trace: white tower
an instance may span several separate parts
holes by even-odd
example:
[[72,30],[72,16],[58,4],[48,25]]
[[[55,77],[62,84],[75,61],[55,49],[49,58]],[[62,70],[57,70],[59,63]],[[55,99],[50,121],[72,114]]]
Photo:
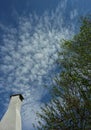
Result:
[[5,114],[2,119],[0,123],[0,130],[22,130],[21,125],[21,117],[20,112],[22,100],[24,99],[22,95],[20,94],[16,94],[18,95],[12,95],[11,98],[7,112]]

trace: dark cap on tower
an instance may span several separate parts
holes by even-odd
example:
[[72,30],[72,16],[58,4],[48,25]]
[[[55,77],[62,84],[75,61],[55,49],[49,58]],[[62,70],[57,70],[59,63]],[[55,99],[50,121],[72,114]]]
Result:
[[15,95],[11,95],[10,98],[15,96],[19,96],[19,97],[21,101],[25,99],[24,98],[21,94],[13,94]]

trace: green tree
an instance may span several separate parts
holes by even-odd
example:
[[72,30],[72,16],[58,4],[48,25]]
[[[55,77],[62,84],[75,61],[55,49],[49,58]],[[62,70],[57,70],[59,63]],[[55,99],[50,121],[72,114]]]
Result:
[[37,114],[38,115],[40,119],[39,124],[37,127],[38,130],[91,130],[91,18],[90,16],[83,19],[80,29],[80,32],[76,35],[70,40],[63,40],[62,44],[61,45],[61,50],[59,53],[59,58],[58,60],[60,67],[62,70],[59,75],[55,78],[55,84],[52,92],[53,98],[50,104],[46,104],[44,105],[46,106],[41,108],[42,112]]

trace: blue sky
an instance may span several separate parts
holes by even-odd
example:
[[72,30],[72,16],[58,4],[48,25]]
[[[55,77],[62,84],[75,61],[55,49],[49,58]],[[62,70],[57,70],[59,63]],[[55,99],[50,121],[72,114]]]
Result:
[[32,123],[38,124],[35,113],[40,110],[40,106],[43,106],[44,102],[48,102],[49,98],[50,98],[49,94],[49,90],[44,87],[45,84],[49,86],[52,84],[54,76],[58,73],[58,66],[55,62],[57,58],[57,52],[60,48],[60,39],[69,39],[78,31],[79,23],[79,17],[87,14],[91,14],[91,0],[53,0],[0,0],[0,119],[7,109],[9,101],[9,97],[11,94],[22,93],[25,99],[22,106],[21,114],[22,116],[23,130],[33,130]]

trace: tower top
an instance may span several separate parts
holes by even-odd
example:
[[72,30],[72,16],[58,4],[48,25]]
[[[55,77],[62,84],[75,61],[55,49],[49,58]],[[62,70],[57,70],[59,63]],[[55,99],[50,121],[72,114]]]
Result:
[[20,94],[14,94],[9,97],[11,98],[15,96],[19,96],[19,97],[21,101],[25,98]]

